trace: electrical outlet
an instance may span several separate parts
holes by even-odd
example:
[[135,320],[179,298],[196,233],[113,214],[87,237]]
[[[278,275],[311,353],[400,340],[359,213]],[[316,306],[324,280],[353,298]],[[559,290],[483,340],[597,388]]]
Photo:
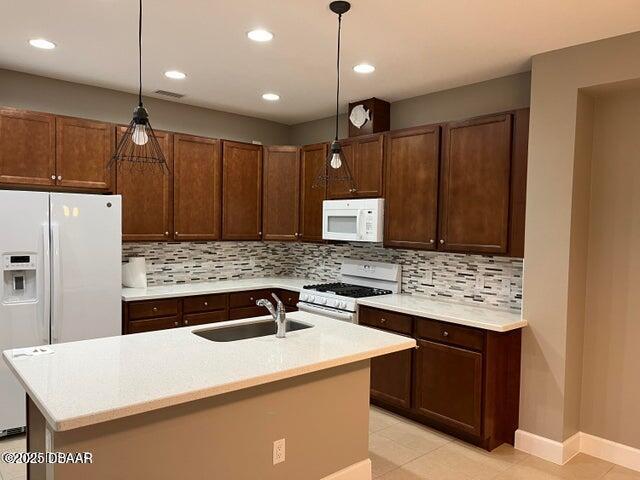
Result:
[[273,464],[275,465],[285,461],[285,438],[278,440],[274,441],[273,446]]
[[484,289],[485,285],[484,279],[483,275],[479,274],[477,274],[476,277],[476,281],[475,283],[476,289]]
[[433,283],[433,271],[431,270],[427,270],[425,273],[423,278],[424,282],[424,283],[432,285]]

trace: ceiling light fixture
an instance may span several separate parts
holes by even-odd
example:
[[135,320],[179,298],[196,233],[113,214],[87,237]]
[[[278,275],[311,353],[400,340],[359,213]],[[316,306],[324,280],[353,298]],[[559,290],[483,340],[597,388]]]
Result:
[[180,80],[186,78],[186,74],[182,72],[175,70],[169,70],[164,72],[165,77],[172,79]]
[[42,38],[38,38],[34,39],[30,39],[29,42],[30,45],[36,48],[50,50],[55,48],[56,44],[52,42]]
[[318,173],[312,186],[314,188],[324,188],[330,183],[341,183],[346,184],[348,191],[352,193],[356,191],[355,184],[350,169],[348,160],[338,139],[339,104],[340,86],[340,53],[341,25],[342,15],[350,10],[351,6],[349,2],[345,1],[332,1],[329,6],[330,10],[338,15],[337,56],[336,67],[337,77],[336,100],[335,123],[335,137],[330,147],[330,151],[325,163]]
[[281,97],[277,94],[273,93],[264,93],[262,96],[263,99],[269,101],[278,101],[280,98]]
[[253,41],[258,42],[267,42],[272,40],[274,35],[270,32],[266,30],[262,29],[256,29],[248,32],[247,37]]
[[374,72],[376,68],[372,65],[366,63],[362,63],[354,66],[353,69],[356,73],[364,74],[368,74]]
[[168,168],[164,155],[150,123],[148,113],[143,105],[142,96],[142,0],[139,0],[138,44],[139,68],[139,81],[138,104],[134,111],[133,117],[118,145],[114,155],[109,163],[108,168],[116,162],[122,164],[126,162],[131,166],[159,166],[164,173],[168,173]]

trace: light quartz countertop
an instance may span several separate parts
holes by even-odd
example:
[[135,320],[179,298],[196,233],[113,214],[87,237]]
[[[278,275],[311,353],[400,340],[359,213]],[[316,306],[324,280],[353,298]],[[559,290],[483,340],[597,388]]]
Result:
[[229,280],[224,280],[209,282],[202,282],[187,284],[178,284],[154,286],[150,286],[146,288],[130,288],[124,287],[122,290],[122,299],[125,301],[135,301],[167,298],[242,291],[266,288],[280,288],[295,291],[301,291],[303,286],[319,282],[306,279],[291,277],[263,277],[261,278]]
[[[414,347],[416,343],[414,339],[304,312],[292,312],[287,318],[311,324],[312,328],[287,333],[287,339],[277,339],[274,335],[229,342],[213,342],[195,335],[192,331],[234,324],[256,322],[255,318],[205,325],[51,345],[53,353],[30,356],[16,356],[20,349],[3,351],[4,359],[54,430],[64,431],[251,387],[355,362]],[[272,321],[270,316],[259,319]]]
[[499,332],[505,332],[527,326],[527,321],[523,319],[520,312],[505,311],[450,302],[438,301],[416,295],[402,294],[394,294],[359,299],[357,304],[422,317]]

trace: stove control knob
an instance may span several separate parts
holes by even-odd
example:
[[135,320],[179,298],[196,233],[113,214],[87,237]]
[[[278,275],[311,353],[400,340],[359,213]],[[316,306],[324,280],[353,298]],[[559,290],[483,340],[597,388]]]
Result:
[[333,307],[337,307],[339,303],[337,300],[332,300],[334,299],[330,300],[329,301],[329,305]]
[[347,306],[346,302],[342,301],[339,303],[339,307],[342,308],[346,308]]
[[307,296],[306,294],[301,294],[299,298],[302,301],[306,301],[308,297]]
[[320,304],[324,304],[323,305],[327,303],[327,299],[325,298],[320,298],[318,299]]
[[316,299],[315,298],[313,295],[309,295],[308,297],[308,301],[311,302],[312,302]]

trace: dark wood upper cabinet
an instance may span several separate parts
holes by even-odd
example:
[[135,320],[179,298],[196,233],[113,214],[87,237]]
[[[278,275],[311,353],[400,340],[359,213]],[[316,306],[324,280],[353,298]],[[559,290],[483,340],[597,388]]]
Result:
[[355,182],[355,192],[351,191],[347,183],[337,183],[328,186],[327,194],[329,198],[364,198],[381,197],[383,193],[384,134],[374,134],[349,139],[341,140],[343,150]]
[[55,184],[56,175],[55,170],[55,117],[48,114],[24,111],[10,108],[0,108],[0,183],[6,184],[47,186]]
[[385,229],[384,242],[385,246],[393,247],[423,249],[436,249],[438,201],[440,126],[428,126],[390,132],[387,134],[385,150],[386,155],[385,166]]
[[440,189],[440,235],[438,248],[447,251],[492,253],[506,253],[508,247],[509,225],[512,114],[502,114],[461,122],[447,123],[444,134]]
[[[172,237],[173,227],[172,193],[173,177],[173,137],[171,133],[156,131],[156,137],[165,156],[169,172],[164,172],[157,166],[131,165],[126,162],[117,164],[116,194],[122,194],[122,228],[124,241],[150,241],[167,240]],[[117,141],[119,141],[127,127],[118,127]]]
[[262,221],[262,172],[263,146],[229,141],[223,141],[222,170],[223,174],[222,191],[222,240],[260,240],[262,235],[261,225]]
[[115,168],[108,168],[108,164],[113,154],[115,147],[115,129],[112,124],[92,121],[69,117],[56,117],[56,184],[63,187],[108,190],[113,188],[114,183]]
[[480,437],[482,425],[482,388],[483,382],[482,353],[430,341],[418,340],[415,358],[414,407],[418,413],[456,430]]
[[219,240],[221,236],[221,174],[222,170],[221,149],[221,141],[212,139],[180,134],[175,134],[173,142],[174,146],[174,198],[173,203],[174,225],[174,240]]
[[300,218],[300,238],[302,241],[315,242],[322,242],[322,216],[323,202],[326,197],[326,187],[316,188],[312,188],[317,175],[326,165],[326,158],[328,154],[328,143],[319,143],[321,144],[308,145],[301,148],[301,195]]
[[300,148],[293,146],[270,146],[264,148],[263,181],[263,202],[262,239],[267,240],[297,240],[299,233],[300,177]]
[[514,111],[513,154],[511,168],[511,191],[509,249],[509,254],[514,257],[524,258],[524,242],[525,226],[526,204],[526,192],[528,157],[529,108]]

